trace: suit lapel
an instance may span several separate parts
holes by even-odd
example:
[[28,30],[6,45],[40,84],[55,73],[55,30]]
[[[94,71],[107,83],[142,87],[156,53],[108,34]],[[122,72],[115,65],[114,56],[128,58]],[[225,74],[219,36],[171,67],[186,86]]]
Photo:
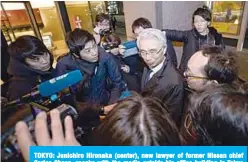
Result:
[[144,67],[144,70],[142,76],[141,85],[141,89],[144,90],[146,79],[147,74],[148,72],[148,68],[146,67]]

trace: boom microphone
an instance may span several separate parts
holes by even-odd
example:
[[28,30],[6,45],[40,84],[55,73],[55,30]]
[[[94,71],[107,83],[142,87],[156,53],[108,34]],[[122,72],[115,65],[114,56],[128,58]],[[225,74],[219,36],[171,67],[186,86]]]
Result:
[[68,87],[73,85],[74,84],[75,84],[83,79],[83,74],[79,71],[81,70],[77,70],[70,72],[57,77],[41,83],[34,90],[27,94],[17,99],[18,100],[11,101],[5,104],[3,107],[5,107],[5,108],[13,105],[18,104],[25,102],[27,102],[34,99],[38,96],[44,97],[48,97],[53,95]]

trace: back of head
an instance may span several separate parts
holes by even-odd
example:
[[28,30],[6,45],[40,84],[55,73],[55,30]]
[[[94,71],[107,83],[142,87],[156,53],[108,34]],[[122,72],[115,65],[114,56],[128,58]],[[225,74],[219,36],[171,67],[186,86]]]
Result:
[[211,13],[207,6],[202,6],[204,7],[197,8],[194,12],[192,18],[192,22],[194,22],[194,16],[198,15],[199,16],[200,16],[206,20],[206,21],[210,22],[212,17],[211,14]]
[[95,22],[97,23],[100,22],[100,23],[104,21],[104,20],[108,20],[109,22],[109,18],[110,19],[108,15],[103,13],[99,13],[101,14],[97,14],[95,18]]
[[134,21],[132,24],[132,30],[134,33],[134,29],[137,28],[141,27],[145,29],[148,28],[152,28],[152,24],[151,23],[148,19],[141,17],[135,20]]
[[93,136],[92,140],[94,144],[92,145],[128,145],[132,146],[147,145],[181,145],[180,136],[176,126],[170,116],[166,111],[165,105],[157,99],[149,97],[143,98],[137,95],[125,99],[119,102],[114,108],[106,117],[102,123],[93,132]]
[[209,59],[208,63],[205,67],[205,71],[207,76],[210,80],[215,80],[219,83],[225,83],[230,84],[238,78],[238,70],[237,57],[235,53],[231,52],[229,52],[219,47],[208,47],[202,50],[204,51],[202,52],[204,56],[209,57]]
[[76,28],[77,29],[75,29],[71,32],[67,33],[66,38],[66,42],[69,48],[71,53],[76,55],[79,56],[81,50],[85,48],[86,43],[90,42],[91,41],[95,42],[95,40],[92,34],[91,35],[88,31]]
[[192,96],[190,103],[189,109],[193,120],[193,124],[200,139],[199,144],[202,145],[248,145],[248,96],[238,92],[226,84],[221,84],[210,88],[200,95],[199,94]]
[[34,54],[35,55],[42,55],[45,53],[49,53],[50,55],[51,60],[53,60],[53,58],[51,54],[43,42],[36,37],[28,35],[24,35],[26,36],[21,36],[17,38],[14,42],[9,45],[8,50],[9,53],[12,58],[21,62],[25,63],[25,58],[32,58]]

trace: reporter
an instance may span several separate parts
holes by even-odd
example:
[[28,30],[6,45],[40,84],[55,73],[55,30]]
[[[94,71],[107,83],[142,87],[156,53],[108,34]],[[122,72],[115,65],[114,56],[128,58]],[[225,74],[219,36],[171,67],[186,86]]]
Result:
[[22,36],[16,39],[16,41],[10,44],[8,50],[11,58],[9,63],[8,70],[8,74],[12,77],[9,82],[8,92],[9,94],[9,99],[12,100],[16,99],[28,93],[38,84],[42,82],[50,79],[55,76],[54,70],[52,66],[53,62],[53,56],[43,43],[42,41],[35,37],[26,35],[27,36]]
[[103,13],[99,13],[101,14],[96,15],[95,20],[95,28],[92,30],[94,31],[93,34],[95,41],[97,45],[101,45],[101,41],[104,36],[106,33],[110,33],[111,32],[110,25],[110,20],[109,16]]

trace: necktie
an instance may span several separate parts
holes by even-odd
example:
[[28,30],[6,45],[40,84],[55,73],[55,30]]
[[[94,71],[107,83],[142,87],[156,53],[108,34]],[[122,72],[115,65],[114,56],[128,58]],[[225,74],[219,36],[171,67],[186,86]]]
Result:
[[147,77],[146,75],[145,86],[150,79],[150,75],[152,72],[152,70],[148,70]]

